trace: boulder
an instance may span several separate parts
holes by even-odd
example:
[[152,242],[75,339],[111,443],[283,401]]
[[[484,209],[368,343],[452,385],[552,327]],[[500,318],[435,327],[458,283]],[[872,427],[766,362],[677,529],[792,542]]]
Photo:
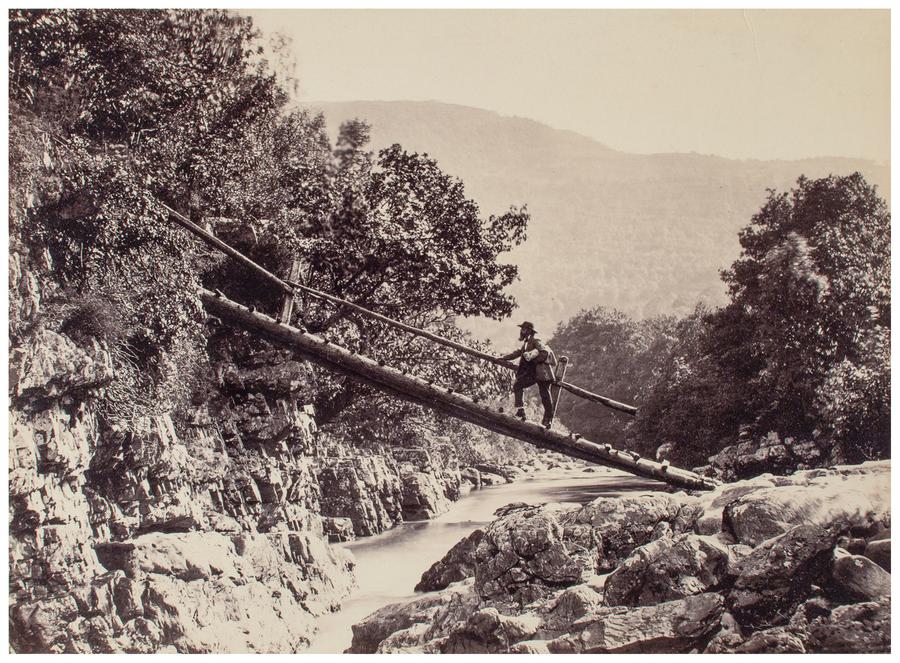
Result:
[[725,447],[708,459],[713,474],[725,481],[731,482],[756,476],[766,473],[785,475],[802,468],[824,462],[825,456],[823,451],[815,442],[788,437],[782,440],[776,433],[770,432],[766,436],[756,439],[748,439],[748,436],[742,435],[739,442]]
[[481,486],[484,487],[501,485],[509,483],[506,478],[499,474],[484,471],[480,471],[480,476]]
[[704,652],[714,654],[730,653],[745,641],[740,625],[731,613],[724,611],[720,619],[719,629],[709,642]]
[[797,525],[808,524],[831,528],[841,532],[867,532],[890,522],[890,466],[883,463],[867,463],[852,469],[828,471],[808,471],[795,474],[779,486],[754,491],[739,498],[725,508],[724,519],[725,526],[740,542],[754,546],[765,540],[783,533]]
[[840,593],[852,602],[876,601],[891,595],[891,574],[867,557],[852,554],[838,547],[834,552],[834,558],[832,572],[833,579]]
[[478,469],[469,467],[467,468],[463,468],[460,472],[461,482],[471,485],[471,489],[480,489],[482,485],[481,482],[481,475]]
[[490,524],[476,550],[475,589],[482,598],[495,597],[514,600],[525,604],[547,595],[558,588],[580,583],[587,569],[572,558],[562,537],[563,530],[558,517],[558,509],[549,506],[520,508],[510,512]]
[[564,518],[565,523],[588,525],[592,528],[594,537],[601,545],[597,571],[603,572],[611,571],[636,548],[651,541],[659,523],[665,521],[672,525],[672,532],[679,533],[692,529],[697,515],[695,501],[684,494],[641,493],[624,495],[616,497],[600,497]]
[[508,653],[513,654],[549,654],[550,652],[547,645],[547,642],[543,640],[527,640],[511,645],[508,650]]
[[585,583],[565,589],[560,594],[543,607],[545,614],[540,633],[546,637],[546,634],[551,633],[555,636],[564,633],[579,619],[594,612],[601,606],[603,598],[602,594],[589,584]]
[[825,653],[864,654],[869,653],[889,653],[891,649],[891,629],[890,598],[879,601],[837,606],[829,614],[812,619],[808,627],[808,650]]
[[462,626],[453,630],[440,647],[441,653],[449,654],[496,653],[506,653],[514,643],[533,638],[540,624],[540,618],[530,613],[514,616],[503,615],[494,607],[479,609],[469,617]]
[[610,575],[605,584],[605,603],[611,605],[646,606],[706,592],[717,588],[727,575],[729,552],[727,547],[713,537],[704,537],[691,534],[683,534],[670,538],[661,538],[637,548]]
[[569,633],[548,642],[548,649],[554,653],[673,653],[689,651],[703,642],[718,629],[724,609],[722,597],[714,593],[706,593],[652,606],[634,608],[626,607],[613,607],[603,608],[573,623]]
[[783,627],[775,627],[767,630],[755,632],[743,643],[731,650],[736,653],[774,654],[807,653],[803,642],[800,638]]
[[813,592],[813,585],[821,586],[830,574],[832,550],[836,537],[833,533],[819,526],[807,525],[796,527],[781,535],[765,542],[757,547],[737,564],[735,570],[737,577],[729,597],[731,611],[742,624],[748,624],[756,628],[764,628],[777,625]]
[[474,576],[476,567],[476,552],[477,548],[484,538],[484,530],[477,529],[452,547],[442,559],[434,563],[422,576],[419,582],[415,587],[415,591],[434,591],[444,589],[452,583]]
[[519,468],[511,465],[487,464],[477,464],[473,467],[481,472],[502,477],[504,482],[508,483],[520,478],[523,473]]
[[863,554],[887,571],[891,572],[891,540],[888,538],[868,542]]
[[394,651],[424,651],[430,653],[437,652],[440,641],[455,629],[462,627],[473,613],[478,610],[478,597],[472,590],[472,580],[456,584],[438,594],[431,594],[411,602],[391,604],[380,609],[353,626],[353,641],[345,653],[388,653]]
[[391,604],[380,609],[366,617],[363,621],[352,626],[353,636],[351,647],[345,653],[366,654],[375,654],[383,641],[394,633],[407,629],[416,623],[416,618],[423,612],[441,605],[443,601],[440,596],[431,596],[409,603],[401,603]]
[[771,488],[776,486],[768,476],[761,476],[750,479],[729,483],[722,483],[712,490],[701,493],[697,500],[697,505],[700,511],[694,528],[697,533],[703,535],[715,535],[722,531],[723,523],[723,513],[726,506],[743,496],[765,488]]

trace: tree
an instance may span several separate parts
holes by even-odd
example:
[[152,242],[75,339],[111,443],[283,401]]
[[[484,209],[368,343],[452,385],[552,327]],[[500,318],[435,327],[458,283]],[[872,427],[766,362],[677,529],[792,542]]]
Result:
[[285,97],[259,57],[251,21],[226,12],[186,10],[14,10],[10,12],[10,102],[14,123],[11,150],[18,162],[28,165],[26,178],[11,180],[11,187],[25,191],[14,211],[10,237],[21,254],[33,253],[32,268],[46,268],[47,295],[57,286],[61,292],[44,307],[64,317],[63,326],[86,318],[76,302],[107,307],[116,314],[99,317],[115,323],[117,376],[141,376],[143,383],[109,393],[143,393],[156,410],[171,408],[173,397],[185,397],[190,374],[203,345],[202,312],[198,298],[198,262],[203,254],[166,220],[159,198],[189,212],[192,198],[218,197],[216,190],[239,162],[225,147],[237,144],[283,104]]
[[744,399],[745,393],[740,384],[732,379],[732,375],[724,373],[709,345],[708,309],[698,306],[692,314],[678,321],[669,331],[670,342],[653,356],[654,366],[638,398],[639,411],[627,433],[632,446],[650,457],[663,445],[670,445],[666,458],[681,466],[689,467],[704,464],[708,458],[734,439],[739,422],[748,410]]
[[765,205],[740,234],[742,255],[723,276],[730,289],[731,303],[710,318],[720,363],[737,380],[745,379],[752,398],[752,418],[745,421],[757,432],[773,431],[829,439],[842,447],[847,458],[857,460],[868,454],[885,454],[889,449],[890,213],[874,189],[858,173],[844,177],[833,176],[813,181],[801,177],[790,194],[771,191]]
[[[528,216],[523,208],[483,219],[476,204],[465,196],[463,183],[442,172],[434,160],[393,146],[376,155],[368,151],[369,128],[361,121],[344,124],[332,150],[322,117],[284,109],[286,94],[269,68],[250,20],[224,11],[168,10],[13,10],[10,15],[11,95],[15,118],[11,156],[22,168],[14,202],[19,208],[12,237],[39,257],[49,248],[49,281],[60,286],[58,327],[86,323],[88,310],[112,309],[97,317],[117,327],[112,337],[122,350],[119,375],[146,375],[150,382],[118,393],[144,392],[159,411],[171,408],[173,395],[184,396],[204,343],[203,315],[197,295],[200,284],[218,288],[242,302],[273,312],[282,296],[245,270],[185,238],[183,231],[168,222],[160,200],[201,222],[215,224],[218,235],[275,273],[284,274],[294,258],[303,258],[309,284],[413,324],[463,340],[453,321],[460,315],[508,316],[515,303],[503,290],[516,278],[516,269],[498,259],[523,239]],[[323,302],[306,299],[298,322],[343,344],[479,395],[494,392],[497,379],[494,367],[477,367]],[[321,373],[319,406],[332,419],[356,402],[358,413],[375,400],[366,390]],[[369,421],[387,420],[368,410]]]
[[[366,124],[356,120],[342,125],[334,154],[330,179],[334,208],[316,235],[303,244],[300,252],[309,265],[309,280],[314,286],[391,317],[475,345],[453,325],[456,316],[483,315],[498,319],[511,313],[515,301],[503,291],[516,277],[516,267],[500,263],[499,257],[523,240],[528,216],[523,208],[483,219],[477,205],[466,197],[462,182],[443,173],[436,162],[424,155],[410,154],[397,145],[381,150],[376,157],[366,149],[369,132]],[[485,399],[497,393],[503,380],[496,367],[473,363],[444,348],[372,322],[344,309],[312,300],[302,318],[311,330],[403,369]],[[384,413],[396,411],[398,420],[415,409],[406,404],[392,403],[347,380],[330,378],[331,395],[320,408],[329,420],[356,401],[356,415],[366,410],[361,401],[378,406],[381,416],[369,409],[366,415],[353,417],[356,422],[384,421]]]
[[790,193],[769,192],[767,201],[740,235],[741,256],[723,276],[730,289],[731,303],[708,314],[700,311],[680,325],[677,343],[662,364],[660,374],[640,412],[632,433],[649,451],[668,441],[674,444],[673,460],[698,463],[736,439],[741,428],[757,439],[772,431],[783,437],[811,439],[833,450],[832,459],[853,462],[889,455],[890,383],[890,216],[883,201],[859,174],[811,181],[801,177]]
[[[572,364],[567,378],[591,390],[622,402],[641,404],[645,392],[651,383],[661,360],[675,341],[674,318],[664,316],[637,322],[621,312],[599,307],[579,313],[559,327],[550,342],[557,356],[568,356]],[[626,434],[632,421],[629,416],[590,402],[563,394],[557,411],[560,419],[567,427],[599,442],[607,442],[621,447],[634,446]]]

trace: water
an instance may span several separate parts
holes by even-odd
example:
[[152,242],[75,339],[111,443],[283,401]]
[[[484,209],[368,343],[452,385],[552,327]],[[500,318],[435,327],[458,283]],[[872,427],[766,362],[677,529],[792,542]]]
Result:
[[413,593],[413,588],[426,570],[460,540],[479,527],[493,520],[493,514],[499,507],[516,502],[535,504],[550,502],[570,502],[585,503],[601,496],[614,496],[628,491],[659,489],[659,483],[610,470],[601,470],[595,473],[550,471],[525,480],[475,491],[454,504],[448,512],[434,520],[402,524],[384,534],[341,545],[352,552],[355,558],[358,587],[339,612],[321,617],[318,624],[320,630],[307,651],[311,653],[340,653],[350,646],[352,639],[351,626],[385,605],[413,600],[424,595]]

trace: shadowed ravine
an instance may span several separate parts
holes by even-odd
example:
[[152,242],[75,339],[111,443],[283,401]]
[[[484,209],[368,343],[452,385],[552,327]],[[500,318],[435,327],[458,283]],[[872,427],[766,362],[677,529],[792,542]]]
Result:
[[600,469],[596,474],[579,471],[549,471],[526,480],[475,491],[453,505],[449,511],[435,520],[402,524],[386,533],[341,546],[351,551],[355,557],[358,587],[344,604],[340,612],[323,617],[318,621],[319,632],[311,644],[308,653],[340,653],[350,646],[352,638],[351,626],[383,606],[422,597],[423,593],[414,593],[413,588],[424,572],[456,543],[477,528],[493,520],[494,511],[507,504],[518,502],[537,504],[549,502],[575,502],[583,504],[602,496],[612,496],[635,490],[645,490],[663,487],[657,482],[641,479],[611,470]]

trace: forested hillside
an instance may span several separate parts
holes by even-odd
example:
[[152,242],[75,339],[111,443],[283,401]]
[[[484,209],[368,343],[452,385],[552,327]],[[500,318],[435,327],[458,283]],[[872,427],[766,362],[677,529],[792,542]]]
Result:
[[[788,189],[802,173],[811,178],[860,172],[889,201],[889,167],[871,162],[835,157],[790,161],[735,160],[700,154],[631,154],[615,151],[592,139],[521,118],[506,117],[484,110],[433,102],[350,102],[310,104],[325,111],[329,133],[335,135],[340,122],[359,116],[372,124],[373,145],[383,146],[398,142],[407,148],[430,153],[445,171],[464,179],[467,191],[487,214],[505,211],[510,203],[529,205],[528,241],[511,253],[510,260],[518,265],[521,280],[509,289],[520,305],[517,317],[533,320],[546,335],[582,308],[607,307],[638,319],[659,314],[688,314],[699,300],[713,306],[726,302],[726,290],[718,275],[739,255],[738,232],[765,201],[767,188]],[[504,345],[516,337],[513,325],[465,321],[467,327]]]

